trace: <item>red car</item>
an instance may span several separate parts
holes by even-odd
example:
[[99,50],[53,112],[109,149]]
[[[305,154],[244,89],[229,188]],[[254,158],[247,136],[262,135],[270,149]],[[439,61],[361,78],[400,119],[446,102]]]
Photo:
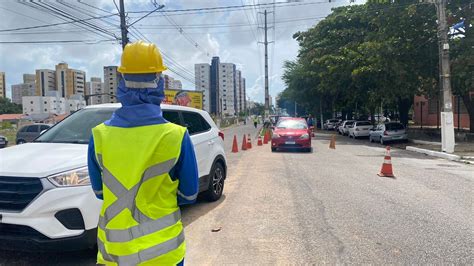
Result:
[[308,152],[311,152],[311,135],[312,133],[307,124],[306,120],[302,118],[287,118],[289,119],[280,120],[274,129],[272,138],[271,143],[271,148],[272,152],[278,149],[301,149]]

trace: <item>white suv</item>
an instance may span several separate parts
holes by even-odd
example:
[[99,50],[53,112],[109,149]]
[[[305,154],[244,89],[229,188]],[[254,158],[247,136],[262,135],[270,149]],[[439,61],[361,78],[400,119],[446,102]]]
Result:
[[[87,150],[92,128],[110,118],[113,111],[120,107],[120,104],[104,104],[87,107],[73,114],[44,133],[33,142],[0,150],[0,248],[19,250],[75,250],[93,247],[96,242],[96,229],[102,202],[96,198],[91,188],[87,168]],[[224,135],[219,130],[207,112],[192,108],[170,105],[162,105],[164,119],[187,127],[195,149],[200,179],[200,191],[211,201],[218,200],[222,195],[227,169],[223,141]]]

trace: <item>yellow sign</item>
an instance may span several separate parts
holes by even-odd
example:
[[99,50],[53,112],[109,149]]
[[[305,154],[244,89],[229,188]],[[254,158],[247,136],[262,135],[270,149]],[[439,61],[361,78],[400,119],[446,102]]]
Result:
[[180,90],[165,90],[165,98],[163,102],[163,103],[167,104],[171,104],[191,107],[203,110],[203,93],[198,91]]

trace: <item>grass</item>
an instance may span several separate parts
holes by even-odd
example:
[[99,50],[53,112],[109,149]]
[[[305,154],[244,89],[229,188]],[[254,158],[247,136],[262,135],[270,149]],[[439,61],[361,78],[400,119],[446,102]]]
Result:
[[2,135],[8,138],[8,146],[11,146],[16,144],[16,133],[17,133],[15,129],[0,129],[0,135]]

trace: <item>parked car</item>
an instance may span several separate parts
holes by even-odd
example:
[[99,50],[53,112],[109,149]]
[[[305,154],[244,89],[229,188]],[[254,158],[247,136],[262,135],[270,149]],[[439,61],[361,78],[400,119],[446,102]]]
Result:
[[369,141],[372,142],[380,142],[382,145],[388,142],[393,141],[407,141],[407,133],[405,128],[402,123],[394,122],[389,122],[382,124],[380,124],[370,132]]
[[371,123],[368,121],[357,121],[353,123],[353,125],[349,128],[348,133],[350,138],[351,137],[355,139],[361,137],[367,137],[370,135],[370,131],[373,127]]
[[39,124],[35,124],[24,126],[17,132],[16,139],[16,144],[21,144],[32,141],[42,134],[40,133],[48,129],[52,126],[48,124],[41,124],[37,123]]
[[312,132],[308,127],[306,120],[303,118],[287,118],[289,119],[280,120],[275,128],[274,127],[271,143],[271,151],[273,152],[279,149],[300,149],[311,153],[311,136]]
[[0,148],[5,148],[8,144],[8,138],[2,135],[0,135]]
[[[90,185],[87,164],[87,150],[92,128],[110,118],[113,111],[119,108],[120,104],[104,104],[87,107],[74,113],[50,129],[33,142],[0,150],[2,161],[0,165],[0,218],[0,248],[19,250],[26,249],[31,250],[36,249],[57,251],[85,249],[95,246],[97,235],[97,228],[102,201],[97,199]],[[165,119],[174,123],[187,126],[195,150],[200,180],[199,190],[211,201],[218,200],[222,194],[227,171],[223,140],[225,136],[219,130],[207,112],[192,108],[174,105],[161,105]]]
[[337,128],[339,134],[343,135],[347,135],[348,134],[349,126],[353,124],[356,121],[354,120],[346,120],[341,123],[341,124],[338,128],[338,130]]
[[328,130],[335,130],[336,128],[337,123],[339,123],[339,120],[337,119],[328,119],[330,120],[326,120],[326,121],[323,125],[323,129]]

